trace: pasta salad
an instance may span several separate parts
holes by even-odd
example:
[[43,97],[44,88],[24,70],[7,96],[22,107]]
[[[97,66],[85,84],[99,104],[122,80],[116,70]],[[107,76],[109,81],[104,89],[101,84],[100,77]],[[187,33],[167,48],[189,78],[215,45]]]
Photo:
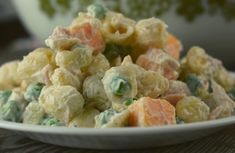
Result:
[[87,7],[87,12],[80,12],[68,27],[56,27],[52,33],[45,41],[47,48],[38,48],[32,51],[21,60],[11,61],[2,65],[0,69],[0,119],[8,121],[49,126],[85,127],[98,128],[125,127],[143,127],[182,124],[218,119],[232,116],[235,105],[235,79],[223,65],[221,61],[207,54],[205,50],[196,46],[191,48],[184,57],[180,58],[180,53],[182,49],[182,44],[174,35],[167,31],[167,25],[162,20],[153,17],[136,21],[127,17],[120,13],[114,12],[97,3]]

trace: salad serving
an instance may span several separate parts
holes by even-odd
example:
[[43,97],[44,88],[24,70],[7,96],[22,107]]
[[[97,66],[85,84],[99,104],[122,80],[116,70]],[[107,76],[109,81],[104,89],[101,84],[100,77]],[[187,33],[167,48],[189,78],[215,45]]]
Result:
[[2,65],[0,69],[0,119],[8,121],[49,126],[85,127],[100,128],[123,127],[143,127],[190,123],[218,119],[232,116],[235,105],[235,78],[223,66],[221,61],[207,54],[205,50],[196,46],[190,48],[185,57],[180,58],[180,53],[182,49],[182,44],[175,36],[167,31],[167,25],[162,20],[153,17],[136,21],[126,17],[122,14],[112,11],[99,4],[93,4],[88,7],[86,12],[81,12],[68,27],[57,26],[45,42],[47,48],[38,48],[28,54],[21,60],[11,61]]

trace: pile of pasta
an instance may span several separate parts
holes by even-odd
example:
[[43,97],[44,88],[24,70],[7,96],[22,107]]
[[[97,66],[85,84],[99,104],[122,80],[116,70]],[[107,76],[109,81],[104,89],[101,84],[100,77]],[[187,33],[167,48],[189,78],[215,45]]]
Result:
[[231,116],[235,106],[235,78],[223,67],[222,62],[210,56],[201,47],[192,47],[183,58],[179,58],[182,47],[181,42],[172,34],[167,31],[167,25],[158,18],[149,18],[136,21],[126,17],[122,14],[111,11],[99,4],[95,4],[88,7],[86,12],[81,12],[68,27],[56,27],[52,33],[45,42],[48,48],[38,48],[24,56],[22,60],[9,62],[1,66],[0,71],[0,119],[9,121],[40,125],[76,127],[91,127],[100,128],[136,126],[143,127],[190,123],[217,119]]

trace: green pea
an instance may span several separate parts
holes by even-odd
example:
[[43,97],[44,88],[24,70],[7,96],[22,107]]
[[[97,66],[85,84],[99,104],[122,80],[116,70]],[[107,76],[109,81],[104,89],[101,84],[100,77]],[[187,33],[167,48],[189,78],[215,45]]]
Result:
[[41,125],[50,126],[63,126],[64,124],[62,122],[55,118],[51,116],[47,116],[42,122]]
[[100,113],[99,117],[101,122],[101,124],[105,124],[109,122],[112,116],[114,116],[117,112],[117,111],[113,109],[110,109],[106,110],[104,112]]
[[187,76],[185,81],[193,95],[196,95],[196,93],[198,89],[199,88],[203,85],[202,84],[198,77],[196,75],[192,74],[191,74]]
[[30,102],[33,101],[38,101],[38,98],[44,85],[45,84],[39,83],[35,84],[33,84],[29,85],[24,94],[25,99]]
[[7,90],[5,91],[1,91],[0,94],[0,107],[4,105],[8,100],[12,92],[13,91]]
[[21,121],[21,117],[22,113],[16,101],[9,101],[6,103],[1,107],[0,108],[0,119],[8,121],[19,122]]
[[105,18],[105,17],[107,11],[107,7],[106,9],[103,5],[99,4],[93,4],[89,6],[88,5],[87,11],[93,16],[99,19],[101,19]]
[[129,82],[125,79],[121,77],[114,77],[111,82],[110,85],[110,87],[113,93],[118,96],[122,96],[128,92],[129,92],[131,88]]

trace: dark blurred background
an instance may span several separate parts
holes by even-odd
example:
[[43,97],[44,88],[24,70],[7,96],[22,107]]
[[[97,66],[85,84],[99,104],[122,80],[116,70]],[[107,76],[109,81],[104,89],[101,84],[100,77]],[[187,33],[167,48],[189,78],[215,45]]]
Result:
[[18,17],[14,7],[13,6],[11,2],[12,1],[0,1],[0,63],[3,63],[9,60],[17,59],[18,58],[27,51],[26,50],[27,47],[21,47],[21,44],[24,45],[23,41],[24,42],[28,41],[29,44],[31,40],[31,39],[30,35],[22,24],[22,23]]
[[[67,25],[76,15],[79,10],[83,10],[90,4],[98,1],[102,3],[113,10],[119,11],[130,17],[137,19],[145,18],[155,16],[164,20],[169,26],[169,31],[176,35],[182,42],[184,46],[184,51],[182,54],[183,56],[192,45],[198,45],[206,49],[207,52],[217,58],[221,59],[226,67],[231,70],[235,70],[235,0],[32,0],[16,0],[6,1],[0,0],[0,64],[8,60],[19,58],[26,54],[34,48],[42,45],[44,40],[50,33],[39,36],[41,30],[33,30],[34,26],[28,21],[29,17],[27,14],[35,14],[39,12],[43,17],[38,16],[34,19],[30,19],[32,23],[39,21],[42,21],[35,25],[35,29],[42,27],[41,29],[49,31],[53,29],[54,25],[49,26],[44,20],[54,22],[55,25]],[[34,1],[36,6],[32,6]],[[11,3],[15,1],[14,5]],[[33,10],[29,8],[34,7]],[[70,16],[67,14],[73,14]],[[65,22],[64,19],[68,19]]]

